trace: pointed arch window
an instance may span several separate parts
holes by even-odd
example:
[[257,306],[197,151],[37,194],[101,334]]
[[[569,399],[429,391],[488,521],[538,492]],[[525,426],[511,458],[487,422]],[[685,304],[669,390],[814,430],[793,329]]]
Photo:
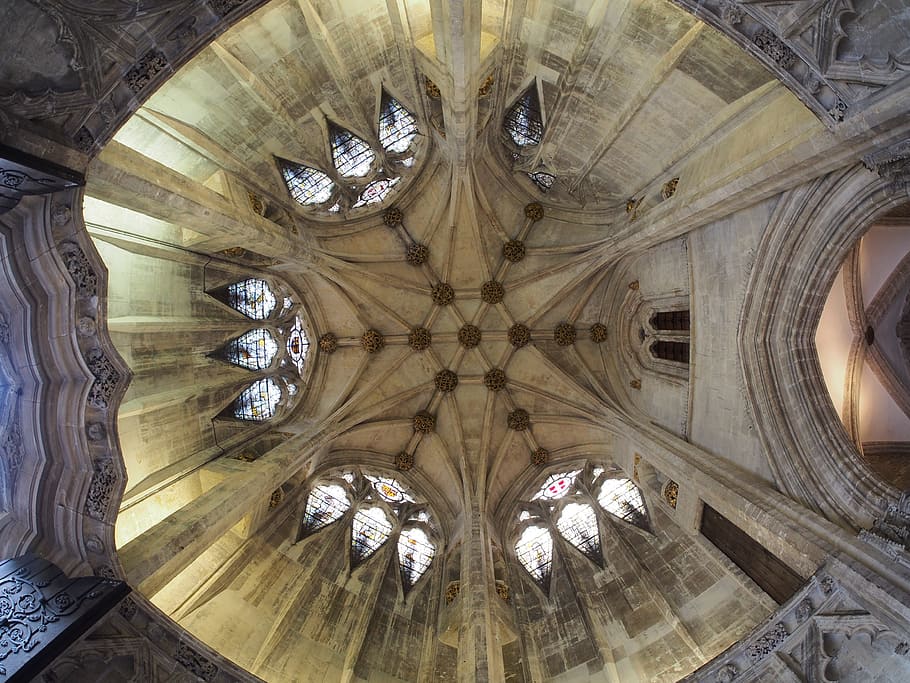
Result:
[[384,178],[374,181],[368,185],[361,194],[359,200],[354,204],[352,208],[357,208],[376,203],[382,202],[400,179],[398,176],[394,178]]
[[353,563],[358,564],[369,558],[390,537],[392,525],[381,508],[376,507],[358,509],[355,513],[353,518],[351,548]]
[[515,545],[516,555],[519,561],[537,583],[546,589],[548,585],[552,567],[553,541],[548,529],[537,526],[529,526],[524,531]]
[[383,90],[379,120],[379,139],[382,146],[387,152],[400,153],[407,151],[418,131],[416,117],[407,110],[394,98]]
[[531,146],[539,144],[543,134],[543,124],[540,103],[535,82],[531,85],[513,105],[506,114],[503,125],[505,129],[516,145],[520,147]]
[[242,420],[259,421],[264,421],[273,417],[277,406],[281,398],[281,390],[278,384],[271,378],[265,378],[256,381],[244,390],[234,402],[232,408],[234,416]]
[[344,177],[363,177],[370,172],[375,155],[368,143],[348,130],[343,129],[330,122],[329,127],[333,163],[339,174]]
[[277,298],[266,281],[258,278],[250,278],[245,280],[231,284],[226,288],[228,305],[253,320],[264,320],[270,315],[277,305]]
[[328,175],[317,169],[292,162],[278,157],[278,161],[282,176],[293,199],[302,205],[306,206],[324,203],[331,198],[334,188],[334,183]]
[[297,369],[299,376],[303,374],[305,362],[309,348],[309,342],[304,329],[302,322],[299,317],[295,317],[293,325],[288,335],[286,346],[288,356]]
[[435,546],[430,540],[425,531],[415,527],[403,530],[399,536],[398,549],[399,564],[403,583],[406,589],[414,586],[427,570],[436,552]]
[[643,498],[640,491],[630,479],[607,479],[603,484],[598,495],[598,502],[603,509],[621,519],[644,529],[648,528],[646,511]]
[[342,486],[335,484],[315,486],[307,498],[303,524],[305,531],[312,532],[325,527],[341,518],[350,507],[350,503]]
[[589,504],[568,503],[563,509],[557,522],[557,527],[564,538],[588,557],[596,562],[600,563],[601,553],[601,547],[596,514]]
[[415,502],[412,496],[402,484],[393,478],[368,475],[364,475],[364,478],[368,480],[383,500],[390,503]]
[[650,318],[650,323],[656,330],[665,331],[683,331],[688,332],[690,329],[690,314],[689,310],[671,310],[669,311],[655,311]]
[[543,193],[547,193],[554,185],[556,177],[553,175],[543,171],[536,171],[538,172],[528,173],[527,175]]
[[230,341],[225,347],[223,352],[225,359],[234,364],[247,369],[257,371],[265,370],[270,367],[278,351],[278,343],[268,330],[260,328],[248,331],[243,335]]
[[563,497],[571,490],[577,476],[582,470],[576,470],[550,475],[532,499],[533,500],[543,499],[546,500],[555,500]]
[[685,364],[689,364],[689,343],[680,341],[657,340],[650,345],[650,352],[655,358]]

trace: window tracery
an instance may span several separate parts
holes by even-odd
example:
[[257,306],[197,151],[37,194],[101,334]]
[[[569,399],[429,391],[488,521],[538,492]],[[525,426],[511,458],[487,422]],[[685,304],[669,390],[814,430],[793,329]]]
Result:
[[258,328],[249,331],[241,336],[230,341],[225,348],[225,358],[231,363],[254,371],[263,370],[270,366],[278,351],[278,345],[274,338],[268,330],[262,328]]
[[399,101],[383,89],[376,124],[378,147],[373,147],[370,142],[332,121],[327,122],[329,161],[323,169],[294,162],[276,156],[281,175],[292,198],[303,206],[324,211],[330,214],[341,214],[347,211],[385,202],[414,165],[414,146],[419,133],[416,116]]
[[614,466],[609,467],[589,464],[581,468],[550,474],[527,501],[521,504],[517,514],[514,549],[516,558],[541,589],[548,591],[556,553],[567,552],[566,548],[573,547],[598,566],[603,566],[603,553],[601,537],[601,524],[609,524],[610,519],[622,520],[615,523],[627,523],[650,532],[647,510],[640,490]]
[[239,419],[259,422],[268,420],[274,415],[276,406],[281,399],[281,390],[278,384],[271,378],[265,378],[256,381],[241,392],[232,405],[232,413]]
[[544,130],[539,99],[537,92],[536,82],[532,84],[521,96],[506,113],[503,126],[515,144],[521,147],[538,145],[542,138]]
[[543,171],[537,171],[532,173],[527,173],[528,176],[542,192],[547,193],[554,185],[556,177],[553,175]]
[[407,486],[397,479],[380,474],[368,474],[355,469],[322,477],[311,489],[306,501],[299,536],[307,536],[344,519],[350,527],[350,550],[351,567],[355,568],[370,558],[387,542],[394,543],[403,590],[406,594],[429,569],[438,551],[437,531],[430,511]]
[[266,320],[277,305],[277,298],[266,281],[258,278],[250,278],[227,286],[227,304],[241,313],[254,320]]

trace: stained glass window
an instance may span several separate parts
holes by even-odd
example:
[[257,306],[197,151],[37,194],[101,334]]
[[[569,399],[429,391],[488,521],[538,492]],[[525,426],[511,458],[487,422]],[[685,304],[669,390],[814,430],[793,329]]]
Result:
[[596,514],[589,504],[568,503],[563,510],[557,522],[557,527],[564,538],[591,559],[599,562],[601,557],[600,552],[600,542]]
[[386,151],[394,153],[402,153],[408,149],[417,132],[416,118],[395,99],[383,91],[381,111],[379,118],[379,139],[381,144]]
[[317,485],[308,496],[304,516],[304,528],[308,531],[315,531],[324,527],[341,518],[350,506],[343,487],[337,484]]
[[608,479],[603,483],[598,496],[598,502],[606,511],[626,521],[647,530],[647,514],[642,496],[638,488],[628,479]]
[[357,208],[383,201],[391,190],[398,182],[401,179],[397,177],[389,179],[384,178],[374,181],[368,185],[361,194],[359,200],[354,204],[352,208]]
[[271,378],[265,378],[256,381],[242,392],[234,402],[233,407],[233,415],[239,419],[255,421],[264,421],[273,417],[275,409],[281,398],[281,391],[277,383]]
[[548,586],[552,563],[553,542],[550,533],[546,528],[532,526],[525,529],[515,546],[517,558],[533,578],[544,587]]
[[381,497],[388,502],[395,503],[406,502],[415,502],[413,497],[409,494],[404,486],[394,479],[386,477],[380,477],[369,475],[364,475],[367,480],[370,481],[374,488]]
[[365,141],[352,133],[330,123],[330,138],[333,162],[340,175],[347,177],[361,177],[369,173],[375,154]]
[[530,519],[531,515],[528,511],[522,511],[519,515],[519,521],[524,521]]
[[606,471],[604,467],[595,467],[593,470],[592,475],[592,479],[595,480],[602,474]]
[[251,278],[246,280],[232,284],[227,287],[227,303],[231,307],[250,318],[256,320],[265,320],[274,309],[277,303],[277,299],[266,281],[256,278]]
[[381,508],[377,507],[359,509],[354,513],[352,535],[352,555],[355,564],[364,561],[374,553],[388,538],[391,532],[392,525]]
[[270,366],[278,350],[278,344],[270,332],[265,329],[253,329],[243,335],[228,342],[224,349],[224,355],[227,360],[241,367],[256,371],[263,370]]
[[398,549],[399,563],[403,582],[406,588],[412,587],[427,570],[435,554],[435,548],[424,531],[418,528],[412,528],[401,531],[398,542]]
[[504,127],[516,145],[523,147],[536,145],[541,142],[543,131],[543,124],[536,84],[532,84],[507,112],[503,123]]
[[305,361],[309,348],[309,343],[300,318],[296,317],[293,325],[289,333],[286,346],[289,358],[295,365],[299,374],[303,374]]
[[573,471],[550,475],[532,499],[533,500],[543,499],[546,500],[553,500],[561,498],[568,493],[574,483],[575,479],[581,470]]
[[279,158],[278,162],[284,180],[293,199],[304,206],[318,204],[328,201],[332,195],[334,184],[327,174],[317,169],[305,166]]
[[533,181],[542,192],[547,193],[552,187],[556,179],[554,175],[541,171],[526,174]]

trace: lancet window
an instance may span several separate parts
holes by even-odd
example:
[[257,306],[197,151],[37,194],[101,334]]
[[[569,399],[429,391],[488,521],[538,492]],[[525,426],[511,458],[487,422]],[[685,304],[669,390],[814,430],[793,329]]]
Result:
[[506,131],[516,145],[522,147],[538,145],[541,141],[544,129],[542,120],[540,103],[536,83],[532,83],[530,87],[525,91],[506,113],[503,125]]
[[595,466],[589,463],[582,468],[557,472],[550,475],[520,508],[517,514],[514,549],[516,558],[539,587],[547,593],[557,557],[562,553],[578,551],[599,566],[603,566],[602,532],[608,524],[630,524],[644,531],[650,531],[648,514],[641,491],[616,467]]
[[399,480],[382,474],[363,473],[358,468],[321,477],[313,486],[307,498],[298,538],[304,538],[329,527],[350,530],[337,538],[339,543],[348,542],[350,563],[352,569],[369,560],[387,544],[393,544],[396,555],[402,589],[406,594],[430,568],[439,546],[439,536],[430,508],[420,501],[415,493]]
[[210,356],[258,374],[235,398],[221,416],[257,422],[273,419],[283,406],[289,405],[305,372],[309,343],[301,314],[301,308],[294,297],[283,285],[258,278],[249,278],[209,291],[211,295],[249,318],[258,321],[259,325],[230,340]]
[[292,198],[303,206],[324,211],[329,214],[344,214],[349,210],[383,203],[391,196],[399,183],[414,165],[416,140],[419,133],[416,117],[400,102],[383,89],[380,100],[380,108],[376,123],[376,144],[332,121],[327,121],[327,148],[330,153],[324,163],[310,165],[276,157],[279,170]]

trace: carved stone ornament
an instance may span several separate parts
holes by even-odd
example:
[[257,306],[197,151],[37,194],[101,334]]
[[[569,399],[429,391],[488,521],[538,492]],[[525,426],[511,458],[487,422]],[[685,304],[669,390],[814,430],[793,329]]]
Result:
[[454,290],[450,284],[446,283],[437,283],[432,286],[431,294],[433,302],[439,306],[443,306],[451,304],[455,297]]
[[264,216],[265,212],[265,207],[263,199],[256,193],[248,191],[248,197],[251,209],[254,213],[260,216]]
[[67,242],[61,245],[59,252],[64,262],[65,267],[72,278],[76,288],[78,298],[90,298],[97,295],[97,276],[88,261],[82,249],[76,244],[72,242]]
[[410,264],[419,266],[427,262],[429,255],[429,248],[425,245],[418,243],[412,243],[407,246],[406,253],[406,261]]
[[126,597],[120,604],[118,610],[121,616],[128,621],[132,619],[138,613],[138,606],[132,598]]
[[395,455],[395,466],[400,471],[408,471],[412,469],[414,465],[414,456],[406,451],[402,451]]
[[729,663],[720,668],[716,675],[716,683],[732,683],[735,679],[738,672],[735,666]]
[[383,335],[374,329],[369,329],[361,336],[361,346],[369,353],[375,353],[384,348],[385,343]]
[[86,355],[85,360],[95,379],[89,391],[88,401],[90,405],[100,410],[108,410],[114,392],[121,379],[120,373],[116,370],[111,362],[100,349],[92,349]]
[[661,196],[663,200],[667,200],[674,196],[676,192],[678,185],[679,179],[680,178],[676,177],[665,183],[662,187],[661,192]]
[[606,341],[608,336],[608,329],[606,325],[598,322],[593,324],[590,329],[590,338],[592,342],[600,344]]
[[284,498],[284,494],[283,490],[279,488],[273,491],[270,497],[268,508],[273,509],[278,507]]
[[508,584],[502,581],[496,581],[495,585],[497,594],[504,602],[509,602],[510,598],[510,592]]
[[118,479],[111,460],[104,458],[95,461],[93,474],[85,504],[85,511],[92,518],[103,522],[107,516],[114,490],[118,483]]
[[641,381],[638,379],[632,379],[629,384],[631,389],[641,390],[642,384],[641,386]]
[[459,329],[458,336],[459,343],[465,348],[468,349],[475,348],[481,342],[481,330],[475,326],[470,324],[466,324]]
[[212,8],[219,16],[224,17],[231,12],[245,3],[248,0],[209,0],[209,3]]
[[248,463],[254,462],[257,458],[256,454],[249,451],[244,451],[232,457],[237,460]]
[[168,68],[168,61],[166,56],[160,50],[150,50],[137,62],[135,66],[124,75],[124,81],[129,89],[135,94],[140,93],[159,74],[163,71]]
[[457,598],[459,594],[460,590],[460,581],[452,581],[447,585],[445,593],[445,600],[447,605],[453,603]]
[[679,488],[677,482],[671,480],[666,483],[663,492],[663,496],[665,500],[670,507],[675,509],[677,506]]
[[631,219],[632,220],[636,219],[637,211],[642,201],[642,198],[629,198],[626,203],[625,208],[626,213],[630,215]]
[[426,93],[429,98],[434,99],[441,99],[441,92],[439,88],[433,81],[426,77]]
[[737,3],[727,0],[720,5],[720,15],[724,22],[725,22],[732,26],[740,24],[744,17],[744,11]]
[[814,610],[811,600],[808,598],[803,598],[797,606],[795,613],[796,618],[798,623],[803,623],[811,616]]
[[532,221],[540,221],[544,216],[544,210],[542,205],[537,202],[532,202],[525,206],[525,216]]
[[455,372],[448,369],[443,369],[436,374],[434,381],[436,388],[443,393],[454,391],[458,384],[458,378]]
[[178,663],[200,679],[207,683],[213,681],[216,677],[219,670],[217,666],[206,657],[201,654],[184,642],[179,642],[175,658]]
[[413,329],[409,332],[408,339],[408,344],[411,349],[417,351],[422,351],[426,349],[430,346],[432,339],[431,332],[427,329],[422,327],[418,327]]
[[575,327],[572,323],[564,322],[557,325],[554,331],[554,341],[560,346],[571,346],[576,340],[577,335]]
[[321,352],[328,354],[334,353],[338,347],[338,341],[337,337],[334,333],[328,332],[321,336],[318,341],[318,345]]
[[640,285],[638,280],[636,280],[629,283],[628,288],[633,291],[635,291],[639,290]]
[[543,465],[547,463],[549,458],[549,451],[543,447],[539,447],[532,453],[531,460],[532,465],[539,466]]
[[383,221],[387,227],[395,227],[401,224],[403,219],[403,213],[401,209],[397,207],[388,207],[383,214]]
[[796,56],[794,52],[776,35],[769,29],[763,28],[754,36],[754,44],[783,69],[789,69],[795,64]]
[[502,250],[502,254],[505,259],[513,263],[519,262],[523,260],[526,254],[525,244],[519,240],[510,240],[503,244]]
[[491,93],[492,87],[494,83],[494,77],[491,73],[485,80],[478,90],[478,97],[480,98],[485,97]]
[[494,280],[491,280],[483,283],[481,287],[481,297],[484,302],[495,305],[503,301],[504,293],[504,288],[502,284]]
[[487,389],[496,392],[505,388],[506,384],[506,373],[501,369],[497,368],[493,368],[485,373],[483,381]]
[[531,342],[531,333],[528,327],[521,323],[515,323],[508,329],[508,341],[516,348],[521,348],[527,345]]
[[426,411],[420,411],[413,416],[413,428],[415,432],[424,433],[431,433],[435,430],[436,420],[434,415]]
[[749,646],[747,653],[751,661],[754,663],[763,659],[776,650],[785,641],[789,634],[785,627],[782,623],[777,623],[774,627]]
[[507,418],[507,424],[510,429],[517,431],[523,431],[527,430],[530,424],[530,418],[528,413],[525,409],[517,408],[510,412]]
[[890,181],[889,190],[893,193],[905,192],[910,194],[910,137],[882,150],[864,156],[862,162],[866,168],[877,173],[882,178]]

